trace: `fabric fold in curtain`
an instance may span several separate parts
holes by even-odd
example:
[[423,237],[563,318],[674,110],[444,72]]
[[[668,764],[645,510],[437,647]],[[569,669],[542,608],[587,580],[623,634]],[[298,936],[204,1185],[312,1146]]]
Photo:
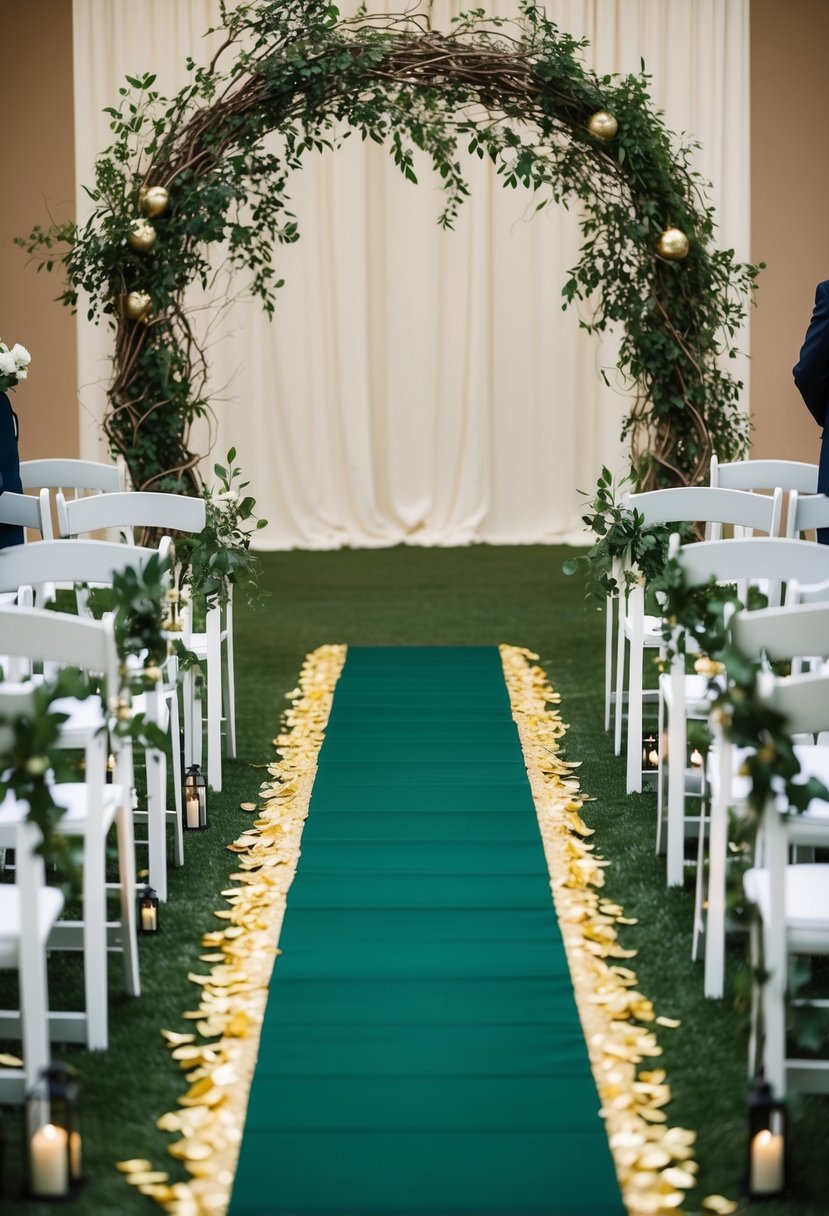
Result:
[[[419,163],[419,185],[404,180],[383,148],[351,138],[340,150],[310,159],[288,185],[302,234],[299,243],[276,250],[276,266],[286,281],[270,324],[255,300],[237,301],[209,327],[214,450],[203,472],[233,444],[268,527],[256,539],[265,548],[533,542],[575,539],[580,530],[580,489],[590,490],[603,463],[622,470],[627,460],[618,433],[629,402],[615,374],[616,338],[597,339],[580,330],[577,310],[561,311],[561,289],[579,254],[577,208],[549,207],[537,215],[529,192],[505,190],[489,165],[469,159],[470,196],[452,233],[436,227],[441,198],[429,167]],[[601,73],[639,71],[641,58],[652,79],[652,96],[672,129],[702,142],[694,162],[712,183],[721,243],[746,260],[749,251],[748,0],[549,0],[545,10],[562,29],[591,41],[585,58]],[[202,35],[219,20],[218,0],[74,0],[78,212],[82,218],[90,206],[81,186],[92,182],[94,158],[109,142],[104,106],[114,104],[125,73],[157,72],[161,92],[173,92],[184,82],[186,56],[207,60],[216,40]],[[78,321],[83,456],[99,455],[109,351],[106,332]],[[461,5],[434,0],[433,23],[443,29]],[[517,13],[516,0],[496,0],[487,10],[502,16]],[[211,437],[202,432],[194,445],[204,451]]]

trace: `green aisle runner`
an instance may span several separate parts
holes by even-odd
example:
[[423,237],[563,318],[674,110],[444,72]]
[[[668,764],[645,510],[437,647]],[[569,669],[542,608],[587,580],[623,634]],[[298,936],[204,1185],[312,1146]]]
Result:
[[229,1216],[453,1216],[458,1213],[505,1216],[615,1216],[623,1212],[554,911],[538,825],[497,648],[351,648],[335,696],[287,911],[262,1036]]

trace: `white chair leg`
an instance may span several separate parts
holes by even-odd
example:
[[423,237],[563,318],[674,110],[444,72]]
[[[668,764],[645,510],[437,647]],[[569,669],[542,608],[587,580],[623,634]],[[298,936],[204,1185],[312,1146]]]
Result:
[[704,991],[706,998],[721,999],[724,991],[726,886],[728,838],[728,792],[731,783],[732,749],[719,738],[715,762],[718,766],[718,797],[711,807],[706,928],[704,971]]
[[183,805],[182,796],[181,747],[179,704],[177,692],[175,688],[169,700],[169,735],[171,742],[171,761],[173,777],[174,804],[172,809],[167,809],[167,818],[172,820],[174,831],[174,862],[177,867],[184,866],[184,853],[181,809]]
[[677,654],[672,661],[671,670],[672,702],[668,718],[668,757],[667,880],[668,886],[682,886],[684,879],[684,823],[686,735],[683,656]]
[[769,878],[769,918],[763,925],[764,966],[767,973],[762,994],[764,1049],[764,1074],[776,1098],[783,1099],[786,1093],[786,1052],[785,1001],[788,975],[785,918],[785,846],[780,844],[779,836],[785,837],[785,826],[778,812],[772,807],[766,809],[764,816],[765,840]]
[[17,855],[16,861],[18,885],[20,889],[22,930],[19,966],[21,1021],[21,1034],[24,1064],[25,1087],[28,1092],[33,1089],[40,1073],[49,1064],[50,1054],[48,1023],[48,986],[45,954],[40,931],[38,905],[38,889],[44,883],[44,869],[42,859],[33,852],[40,838],[39,832],[32,824],[26,823],[18,828],[16,841]]
[[86,1044],[89,1050],[105,1050],[108,1045],[107,971],[107,924],[105,870],[105,841],[100,833],[94,831],[86,833],[83,882],[83,958],[87,1039]]
[[157,749],[148,747],[145,754],[147,778],[147,817],[149,885],[154,888],[161,902],[167,901],[166,817],[167,762],[165,752]]
[[627,602],[619,598],[617,620],[615,699],[614,740],[614,752],[617,756],[621,754],[623,717],[625,702],[625,654],[626,642],[624,622],[627,611]]
[[235,708],[235,668],[233,626],[233,604],[232,585],[229,589],[229,597],[225,612],[225,631],[226,635],[225,650],[225,665],[223,669],[225,677],[224,704],[224,711],[226,723],[226,754],[229,759],[235,759],[237,754]]
[[666,772],[664,751],[665,727],[665,702],[660,692],[658,703],[658,730],[657,737],[658,743],[657,750],[658,754],[657,771],[657,825],[655,850],[658,855],[664,851],[663,830],[665,799]]
[[135,854],[132,815],[128,808],[119,808],[116,817],[116,827],[118,840],[120,901],[120,932],[125,978],[125,990],[129,996],[139,997],[141,992],[137,938],[136,914],[136,887]]
[[606,602],[605,658],[605,701],[604,728],[607,732],[610,727],[611,708],[613,697],[613,670],[614,664],[613,641],[614,611],[614,597],[607,595]]
[[638,583],[630,591],[631,613],[631,632],[629,652],[627,736],[627,793],[642,792],[642,757],[643,673],[644,633],[644,588]]
[[222,785],[221,721],[222,714],[221,633],[221,609],[217,606],[208,609],[206,625],[207,637],[207,730],[208,736],[207,759],[208,763],[207,780],[214,790],[221,791]]

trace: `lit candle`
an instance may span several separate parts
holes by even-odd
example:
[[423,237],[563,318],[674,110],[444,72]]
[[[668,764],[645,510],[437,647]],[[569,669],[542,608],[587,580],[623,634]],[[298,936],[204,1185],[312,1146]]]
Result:
[[70,1168],[71,1176],[74,1181],[79,1181],[82,1176],[82,1140],[79,1132],[75,1131],[70,1134],[69,1146],[70,1150]]
[[701,767],[703,764],[703,757],[700,751],[696,748],[691,752],[690,759],[691,765],[694,767]]
[[153,932],[157,930],[157,908],[154,906],[141,906],[140,910],[141,918],[141,927],[144,932]]
[[783,1189],[784,1167],[784,1148],[782,1135],[776,1134],[767,1129],[762,1129],[753,1139],[751,1147],[751,1167],[750,1190],[753,1195],[769,1195],[778,1193]]
[[49,1123],[37,1129],[32,1137],[30,1148],[31,1160],[31,1189],[34,1197],[62,1196],[68,1192],[68,1175],[69,1163],[67,1151],[67,1133],[63,1128]]
[[189,828],[199,828],[199,801],[197,797],[195,798],[187,798],[185,803],[186,819],[186,826]]
[[648,758],[650,764],[655,768],[657,768],[659,763],[659,754],[656,749],[652,749],[649,753]]

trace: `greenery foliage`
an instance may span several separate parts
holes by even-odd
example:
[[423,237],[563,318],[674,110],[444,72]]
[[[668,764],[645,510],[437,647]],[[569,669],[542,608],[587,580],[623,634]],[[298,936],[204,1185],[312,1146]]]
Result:
[[251,537],[258,530],[266,526],[267,520],[255,518],[255,500],[252,496],[243,494],[249,483],[240,481],[241,470],[233,465],[236,455],[235,447],[227,452],[227,466],[216,463],[213,469],[218,480],[212,489],[204,488],[202,492],[206,505],[206,526],[199,535],[181,537],[176,544],[176,556],[182,564],[182,583],[191,595],[196,594],[208,604],[227,601],[231,585],[245,589],[248,601],[253,606],[259,606],[264,598],[259,582],[259,564],[250,550]]
[[647,524],[642,513],[625,505],[621,500],[622,490],[635,488],[635,480],[632,473],[616,481],[606,466],[601,471],[593,497],[581,519],[596,538],[588,551],[567,558],[562,565],[563,574],[571,575],[583,568],[585,579],[586,597],[595,601],[598,608],[603,606],[607,595],[614,596],[640,578],[648,585],[656,583],[665,571],[671,534],[675,532],[683,539],[690,539],[692,526],[682,521],[666,524]]
[[[632,475],[638,488],[699,481],[707,468],[714,442],[723,460],[741,455],[746,444],[746,421],[737,404],[741,384],[722,367],[720,356],[730,354],[758,268],[736,263],[733,251],[714,247],[714,216],[690,157],[694,146],[671,135],[649,97],[647,74],[598,77],[582,61],[583,42],[559,30],[540,7],[524,2],[516,22],[491,17],[478,8],[456,18],[448,34],[431,30],[427,11],[342,19],[327,0],[253,0],[221,7],[225,40],[207,67],[190,62],[190,82],[171,99],[158,94],[153,74],[129,78],[110,114],[113,141],[96,162],[92,215],[81,227],[36,228],[24,244],[48,269],[59,262],[69,279],[62,299],[115,329],[114,375],[105,427],[111,446],[126,457],[136,487],[191,492],[198,484],[198,456],[189,450],[190,424],[209,410],[206,353],[187,301],[191,284],[209,290],[219,260],[243,274],[269,314],[274,312],[279,279],[273,249],[300,237],[288,194],[289,178],[312,153],[335,148],[352,133],[385,145],[405,177],[415,182],[414,151],[421,148],[432,162],[445,194],[439,222],[450,228],[467,193],[464,156],[491,160],[505,187],[531,189],[537,208],[580,200],[583,239],[580,258],[563,287],[564,305],[581,300],[592,312],[584,327],[596,332],[616,323],[623,329],[619,370],[635,401],[624,428],[632,443]],[[152,248],[129,244],[151,189],[166,189],[170,204],[147,220]],[[673,225],[688,236],[691,250],[683,261],[668,261],[657,253],[659,235]],[[589,119],[598,111],[610,111],[619,124],[615,139],[590,134]],[[147,308],[137,320],[126,314],[125,296],[146,292]]]

